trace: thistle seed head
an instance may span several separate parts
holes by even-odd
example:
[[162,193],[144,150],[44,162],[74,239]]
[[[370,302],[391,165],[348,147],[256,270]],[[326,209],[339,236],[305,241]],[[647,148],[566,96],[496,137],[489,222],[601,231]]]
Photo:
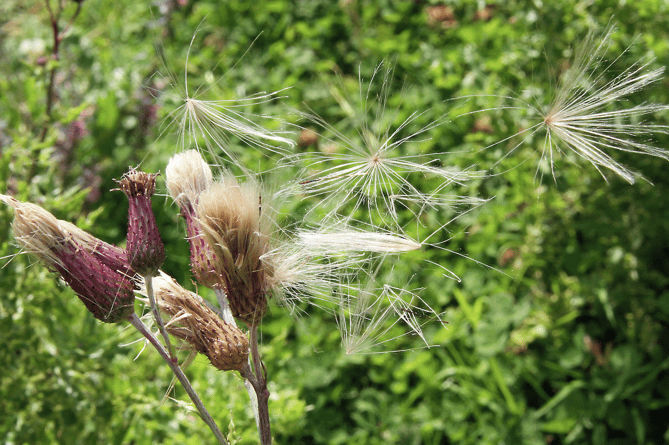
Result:
[[[134,311],[134,297],[132,281],[121,270],[130,270],[130,266],[122,261],[122,257],[116,254],[115,249],[99,248],[107,243],[95,243],[93,236],[79,229],[74,230],[71,224],[60,221],[47,211],[36,205],[29,203],[10,202],[3,198],[4,201],[15,208],[15,215],[13,226],[15,239],[25,251],[36,256],[50,269],[59,273],[63,279],[75,292],[90,312],[100,321],[113,323],[128,319]],[[92,246],[96,246],[92,251],[88,249]],[[115,254],[107,256],[108,251]],[[113,270],[109,265],[115,265]]]
[[151,276],[155,275],[165,259],[164,245],[160,236],[152,209],[151,198],[155,190],[155,174],[150,174],[132,169],[118,181],[121,190],[125,193],[129,200],[127,253],[130,263],[134,270],[143,276]]
[[269,221],[261,205],[259,187],[251,181],[240,185],[234,177],[228,173],[208,190],[200,195],[196,214],[209,246],[216,257],[217,268],[222,274],[223,286],[227,294],[233,315],[250,325],[257,325],[265,313],[269,283],[267,279],[273,275],[273,268],[260,258],[269,251]]
[[221,272],[216,267],[216,256],[210,248],[196,218],[195,211],[199,195],[210,187],[213,181],[211,170],[198,151],[190,150],[173,156],[166,167],[166,184],[170,194],[180,208],[186,223],[187,237],[190,247],[192,272],[198,282],[203,286],[212,288],[221,285]]
[[246,335],[238,328],[226,323],[212,310],[207,306],[203,299],[196,294],[183,288],[170,277],[162,273],[154,281],[154,293],[161,310],[169,319],[165,325],[168,332],[188,344],[189,348],[206,355],[214,367],[220,370],[240,370],[247,364],[249,352],[249,344]]
[[194,150],[189,150],[172,157],[168,163],[165,173],[166,183],[169,193],[182,210],[188,203],[192,207],[196,205],[198,195],[209,188],[213,181],[211,170],[198,151]]

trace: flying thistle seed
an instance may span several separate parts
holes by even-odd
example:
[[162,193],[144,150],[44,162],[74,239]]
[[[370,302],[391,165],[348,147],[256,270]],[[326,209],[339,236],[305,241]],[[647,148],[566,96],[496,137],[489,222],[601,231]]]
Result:
[[[576,156],[586,160],[607,180],[604,169],[609,169],[631,184],[644,177],[613,158],[612,150],[649,155],[669,160],[669,150],[652,142],[657,136],[669,134],[669,126],[657,122],[657,116],[669,112],[669,105],[645,102],[633,105],[636,93],[651,85],[658,83],[663,77],[664,67],[650,68],[656,61],[636,62],[623,69],[611,80],[607,80],[615,65],[621,62],[629,47],[609,63],[604,61],[615,29],[610,25],[604,32],[591,31],[574,50],[574,57],[567,69],[560,76],[551,103],[532,105],[517,97],[522,107],[528,106],[537,122],[518,133],[527,135],[510,149],[509,153],[514,151],[536,133],[543,134],[540,163],[536,175],[540,175],[543,167],[549,168],[553,177],[557,182],[555,163],[559,155]],[[507,138],[488,146],[488,148],[507,142],[512,138]],[[501,109],[512,109],[516,107],[505,105]]]
[[[446,122],[449,116],[443,115],[424,126],[418,126],[430,110],[415,110],[399,125],[394,124],[401,110],[390,111],[388,105],[394,74],[394,63],[384,62],[375,68],[368,83],[362,81],[362,68],[359,77],[359,98],[350,97],[344,84],[339,88],[333,87],[331,91],[348,117],[341,123],[356,129],[356,133],[348,134],[316,115],[303,115],[323,130],[322,140],[332,148],[321,151],[305,151],[289,157],[305,165],[304,176],[299,182],[300,192],[321,198],[320,204],[309,211],[328,208],[327,219],[334,219],[348,214],[352,220],[359,209],[377,226],[379,221],[394,229],[399,229],[397,209],[406,208],[419,215],[429,208],[440,207],[444,191],[483,175],[471,168],[461,169],[442,165],[445,153],[438,153],[421,146],[430,139],[429,133]],[[376,94],[376,85],[380,87],[380,93]],[[451,200],[459,200],[454,195]],[[428,183],[423,177],[429,177]],[[430,183],[434,185],[424,189]]]
[[162,312],[170,318],[165,325],[168,332],[188,344],[190,348],[207,356],[214,367],[220,370],[240,370],[247,364],[249,352],[249,344],[246,335],[239,329],[221,320],[216,313],[207,306],[203,299],[196,294],[183,288],[170,277],[162,273],[154,281],[154,293]]
[[650,138],[655,134],[669,134],[669,127],[649,121],[655,113],[665,112],[669,109],[668,105],[644,103],[625,109],[621,106],[628,97],[661,79],[665,68],[650,69],[650,63],[634,63],[610,81],[604,82],[605,71],[598,75],[594,74],[603,62],[609,39],[615,28],[609,27],[604,34],[599,36],[596,32],[590,32],[576,50],[572,67],[561,77],[553,101],[538,128],[544,127],[546,134],[542,159],[549,160],[553,173],[554,149],[558,154],[564,146],[588,161],[603,175],[601,167],[608,168],[630,183],[634,183],[637,177],[642,177],[608,155],[609,150],[618,150],[633,153],[647,154],[669,160],[669,153],[664,147],[657,147],[641,140]]
[[223,154],[222,161],[231,162],[241,167],[239,160],[239,154],[230,143],[231,136],[239,139],[245,146],[272,153],[286,153],[286,149],[279,148],[277,144],[294,147],[295,143],[292,139],[292,132],[280,130],[267,130],[276,123],[283,124],[283,120],[273,116],[252,114],[247,111],[252,107],[280,100],[282,90],[268,93],[260,92],[243,97],[223,99],[207,100],[202,95],[211,88],[193,88],[188,85],[188,55],[195,40],[194,34],[186,58],[184,84],[180,83],[176,76],[169,68],[166,58],[161,54],[168,76],[168,81],[182,103],[171,115],[173,119],[171,125],[177,126],[178,144],[182,150],[188,147],[196,147],[201,151],[205,149],[218,158]]
[[160,237],[151,204],[151,198],[155,190],[155,179],[157,175],[145,173],[131,168],[118,182],[121,190],[125,193],[129,200],[127,252],[130,263],[134,270],[143,276],[154,276],[165,259],[164,245]]
[[[15,215],[13,226],[15,239],[24,250],[36,256],[50,269],[59,273],[63,279],[75,292],[94,317],[104,322],[113,323],[128,319],[134,311],[134,296],[132,283],[126,275],[109,267],[87,249],[84,245],[89,245],[91,236],[81,237],[82,230],[72,231],[68,224],[63,230],[63,222],[39,206],[29,203],[9,202],[4,196],[2,200],[15,208]],[[110,264],[116,262],[115,258],[107,258]]]
[[209,245],[216,256],[217,267],[222,273],[223,284],[234,316],[252,326],[259,323],[266,310],[269,284],[268,279],[273,273],[272,267],[260,258],[269,251],[269,240],[266,214],[260,204],[260,195],[257,185],[251,182],[240,185],[234,177],[228,173],[221,180],[199,196],[199,202],[196,213]]
[[199,194],[208,189],[213,182],[211,170],[197,150],[190,150],[171,157],[166,169],[166,184],[170,194],[181,209],[181,215],[186,220],[187,238],[190,246],[192,271],[197,281],[203,286],[212,288],[221,285],[221,271],[217,270],[215,253],[208,246],[205,236],[196,219],[195,211],[198,201]]
[[369,232],[350,229],[342,229],[344,230],[318,231],[303,231],[299,232],[299,238],[304,247],[314,251],[329,252],[336,252],[355,251],[362,252],[395,253],[405,252],[420,249],[422,245],[406,237],[387,233]]

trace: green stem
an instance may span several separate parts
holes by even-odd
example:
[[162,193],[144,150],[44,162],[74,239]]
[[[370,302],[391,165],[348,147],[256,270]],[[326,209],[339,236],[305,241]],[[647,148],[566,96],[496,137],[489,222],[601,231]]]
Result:
[[[257,327],[251,326],[249,330],[249,339],[251,351],[251,356],[247,365],[240,373],[245,380],[245,385],[249,395],[262,445],[269,445],[272,443],[268,408],[269,392],[267,388],[266,373],[259,353],[257,333]],[[232,314],[225,291],[221,288],[214,288],[221,310],[221,315],[225,322],[236,327],[236,322]],[[253,367],[253,372],[251,369],[251,364]]]
[[268,403],[270,394],[267,385],[267,377],[265,368],[260,356],[258,345],[257,326],[251,326],[249,330],[249,339],[255,377],[255,390],[257,397],[258,415],[257,422],[261,441],[261,445],[271,445],[272,441],[270,424]]

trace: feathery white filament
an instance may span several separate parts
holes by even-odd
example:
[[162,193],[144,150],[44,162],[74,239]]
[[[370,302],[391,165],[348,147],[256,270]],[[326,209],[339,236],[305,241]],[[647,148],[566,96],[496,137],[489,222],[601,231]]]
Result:
[[420,249],[422,245],[405,237],[385,233],[371,232],[367,232],[351,230],[327,232],[300,231],[298,235],[301,243],[308,249],[325,252],[341,252],[352,251],[386,253],[394,253],[405,252]]
[[543,158],[549,151],[551,166],[553,161],[553,148],[560,150],[560,142],[580,156],[591,162],[596,168],[603,167],[612,170],[630,183],[634,183],[637,175],[609,156],[606,151],[610,149],[647,154],[669,160],[669,151],[634,139],[635,137],[669,133],[669,126],[649,123],[642,120],[656,113],[669,110],[669,106],[656,104],[643,104],[628,108],[611,110],[609,106],[618,106],[622,100],[661,78],[664,68],[648,70],[650,63],[632,65],[612,80],[600,86],[606,70],[595,77],[595,72],[602,63],[606,44],[613,30],[609,28],[597,45],[595,33],[589,34],[578,49],[572,66],[561,79],[553,101],[542,124],[547,130]]

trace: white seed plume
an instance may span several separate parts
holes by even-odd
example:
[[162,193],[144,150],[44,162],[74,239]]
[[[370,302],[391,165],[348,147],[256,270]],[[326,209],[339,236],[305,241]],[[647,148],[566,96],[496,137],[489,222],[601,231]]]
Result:
[[23,251],[31,254],[42,260],[44,264],[50,267],[57,264],[62,266],[62,262],[55,253],[59,245],[72,238],[71,234],[64,230],[60,221],[53,215],[39,206],[28,202],[21,202],[10,196],[0,194],[0,199],[6,204],[14,208],[15,213],[13,227],[15,239]]
[[177,93],[182,104],[169,115],[173,123],[177,125],[179,145],[183,151],[191,147],[201,150],[206,149],[219,159],[223,153],[227,158],[221,158],[227,162],[231,162],[241,167],[230,145],[230,136],[238,137],[244,145],[272,152],[282,152],[285,151],[274,144],[282,144],[292,148],[296,143],[288,137],[293,132],[269,129],[260,124],[273,124],[284,122],[276,116],[260,115],[247,111],[251,108],[281,99],[280,95],[283,90],[269,93],[263,92],[237,98],[222,100],[205,100],[201,98],[209,88],[202,90],[198,87],[193,94],[188,83],[188,60],[195,37],[194,34],[189,47],[184,74],[184,82],[181,86],[176,76],[167,66],[167,63],[163,55],[163,65],[166,70],[169,83]]
[[669,110],[667,105],[645,103],[628,108],[620,108],[625,99],[660,79],[665,68],[649,69],[650,63],[635,63],[608,82],[603,79],[612,64],[597,74],[603,62],[608,40],[613,30],[610,26],[602,37],[591,31],[576,50],[572,66],[561,78],[548,112],[542,113],[543,121],[527,130],[533,133],[544,128],[546,133],[541,159],[549,162],[554,175],[554,150],[559,153],[566,148],[590,162],[604,176],[601,167],[610,169],[630,183],[640,176],[612,158],[606,151],[615,150],[646,154],[669,160],[669,151],[646,142],[653,134],[668,134],[669,126],[650,123],[646,120],[652,119],[654,114]]
[[[359,103],[355,104],[346,95],[338,91],[334,93],[341,106],[353,120],[358,135],[353,138],[316,116],[306,116],[334,136],[324,138],[332,144],[330,148],[322,152],[301,154],[295,157],[307,164],[305,174],[299,184],[304,193],[322,198],[322,207],[331,208],[330,217],[346,207],[349,215],[362,206],[371,214],[389,216],[396,221],[395,207],[396,199],[401,196],[406,204],[410,198],[421,206],[438,206],[440,196],[449,185],[463,184],[474,177],[482,176],[480,172],[441,166],[443,153],[429,153],[407,154],[406,144],[424,142],[420,138],[446,121],[445,115],[407,135],[409,127],[415,124],[426,111],[414,111],[403,123],[393,127],[394,116],[386,116],[386,108],[393,75],[393,64],[381,63],[374,71],[365,90],[365,82],[360,78]],[[433,178],[435,184],[430,191],[420,190],[413,179],[418,176]],[[378,81],[381,85],[381,91],[375,97],[372,86]]]
[[278,244],[278,246],[261,257],[261,261],[269,263],[273,269],[273,274],[268,280],[278,304],[289,308],[290,312],[299,313],[304,310],[297,305],[305,303],[329,312],[339,303],[340,294],[337,290],[342,281],[352,280],[366,259],[356,255],[350,255],[335,257],[328,257],[322,253],[306,249],[297,242],[289,239]]
[[[348,293],[341,302],[337,316],[337,321],[342,339],[342,345],[347,354],[367,354],[403,351],[388,349],[388,345],[398,339],[408,335],[415,335],[419,336],[427,348],[432,346],[425,337],[422,329],[425,324],[431,321],[436,320],[445,327],[438,314],[413,292],[406,290],[384,285],[380,290],[358,290],[357,294]],[[404,324],[409,327],[410,331],[404,333],[402,329],[394,329],[399,324]]]
[[394,253],[405,252],[420,249],[422,245],[406,237],[384,233],[358,231],[350,229],[351,230],[329,231],[300,231],[298,234],[300,242],[304,247],[310,250],[325,252],[344,252],[351,251],[385,253]]
[[197,150],[189,150],[178,154],[170,158],[165,171],[166,185],[170,194],[175,201],[181,206],[189,203],[193,206],[197,201],[197,196],[210,187],[213,181],[211,169]]

